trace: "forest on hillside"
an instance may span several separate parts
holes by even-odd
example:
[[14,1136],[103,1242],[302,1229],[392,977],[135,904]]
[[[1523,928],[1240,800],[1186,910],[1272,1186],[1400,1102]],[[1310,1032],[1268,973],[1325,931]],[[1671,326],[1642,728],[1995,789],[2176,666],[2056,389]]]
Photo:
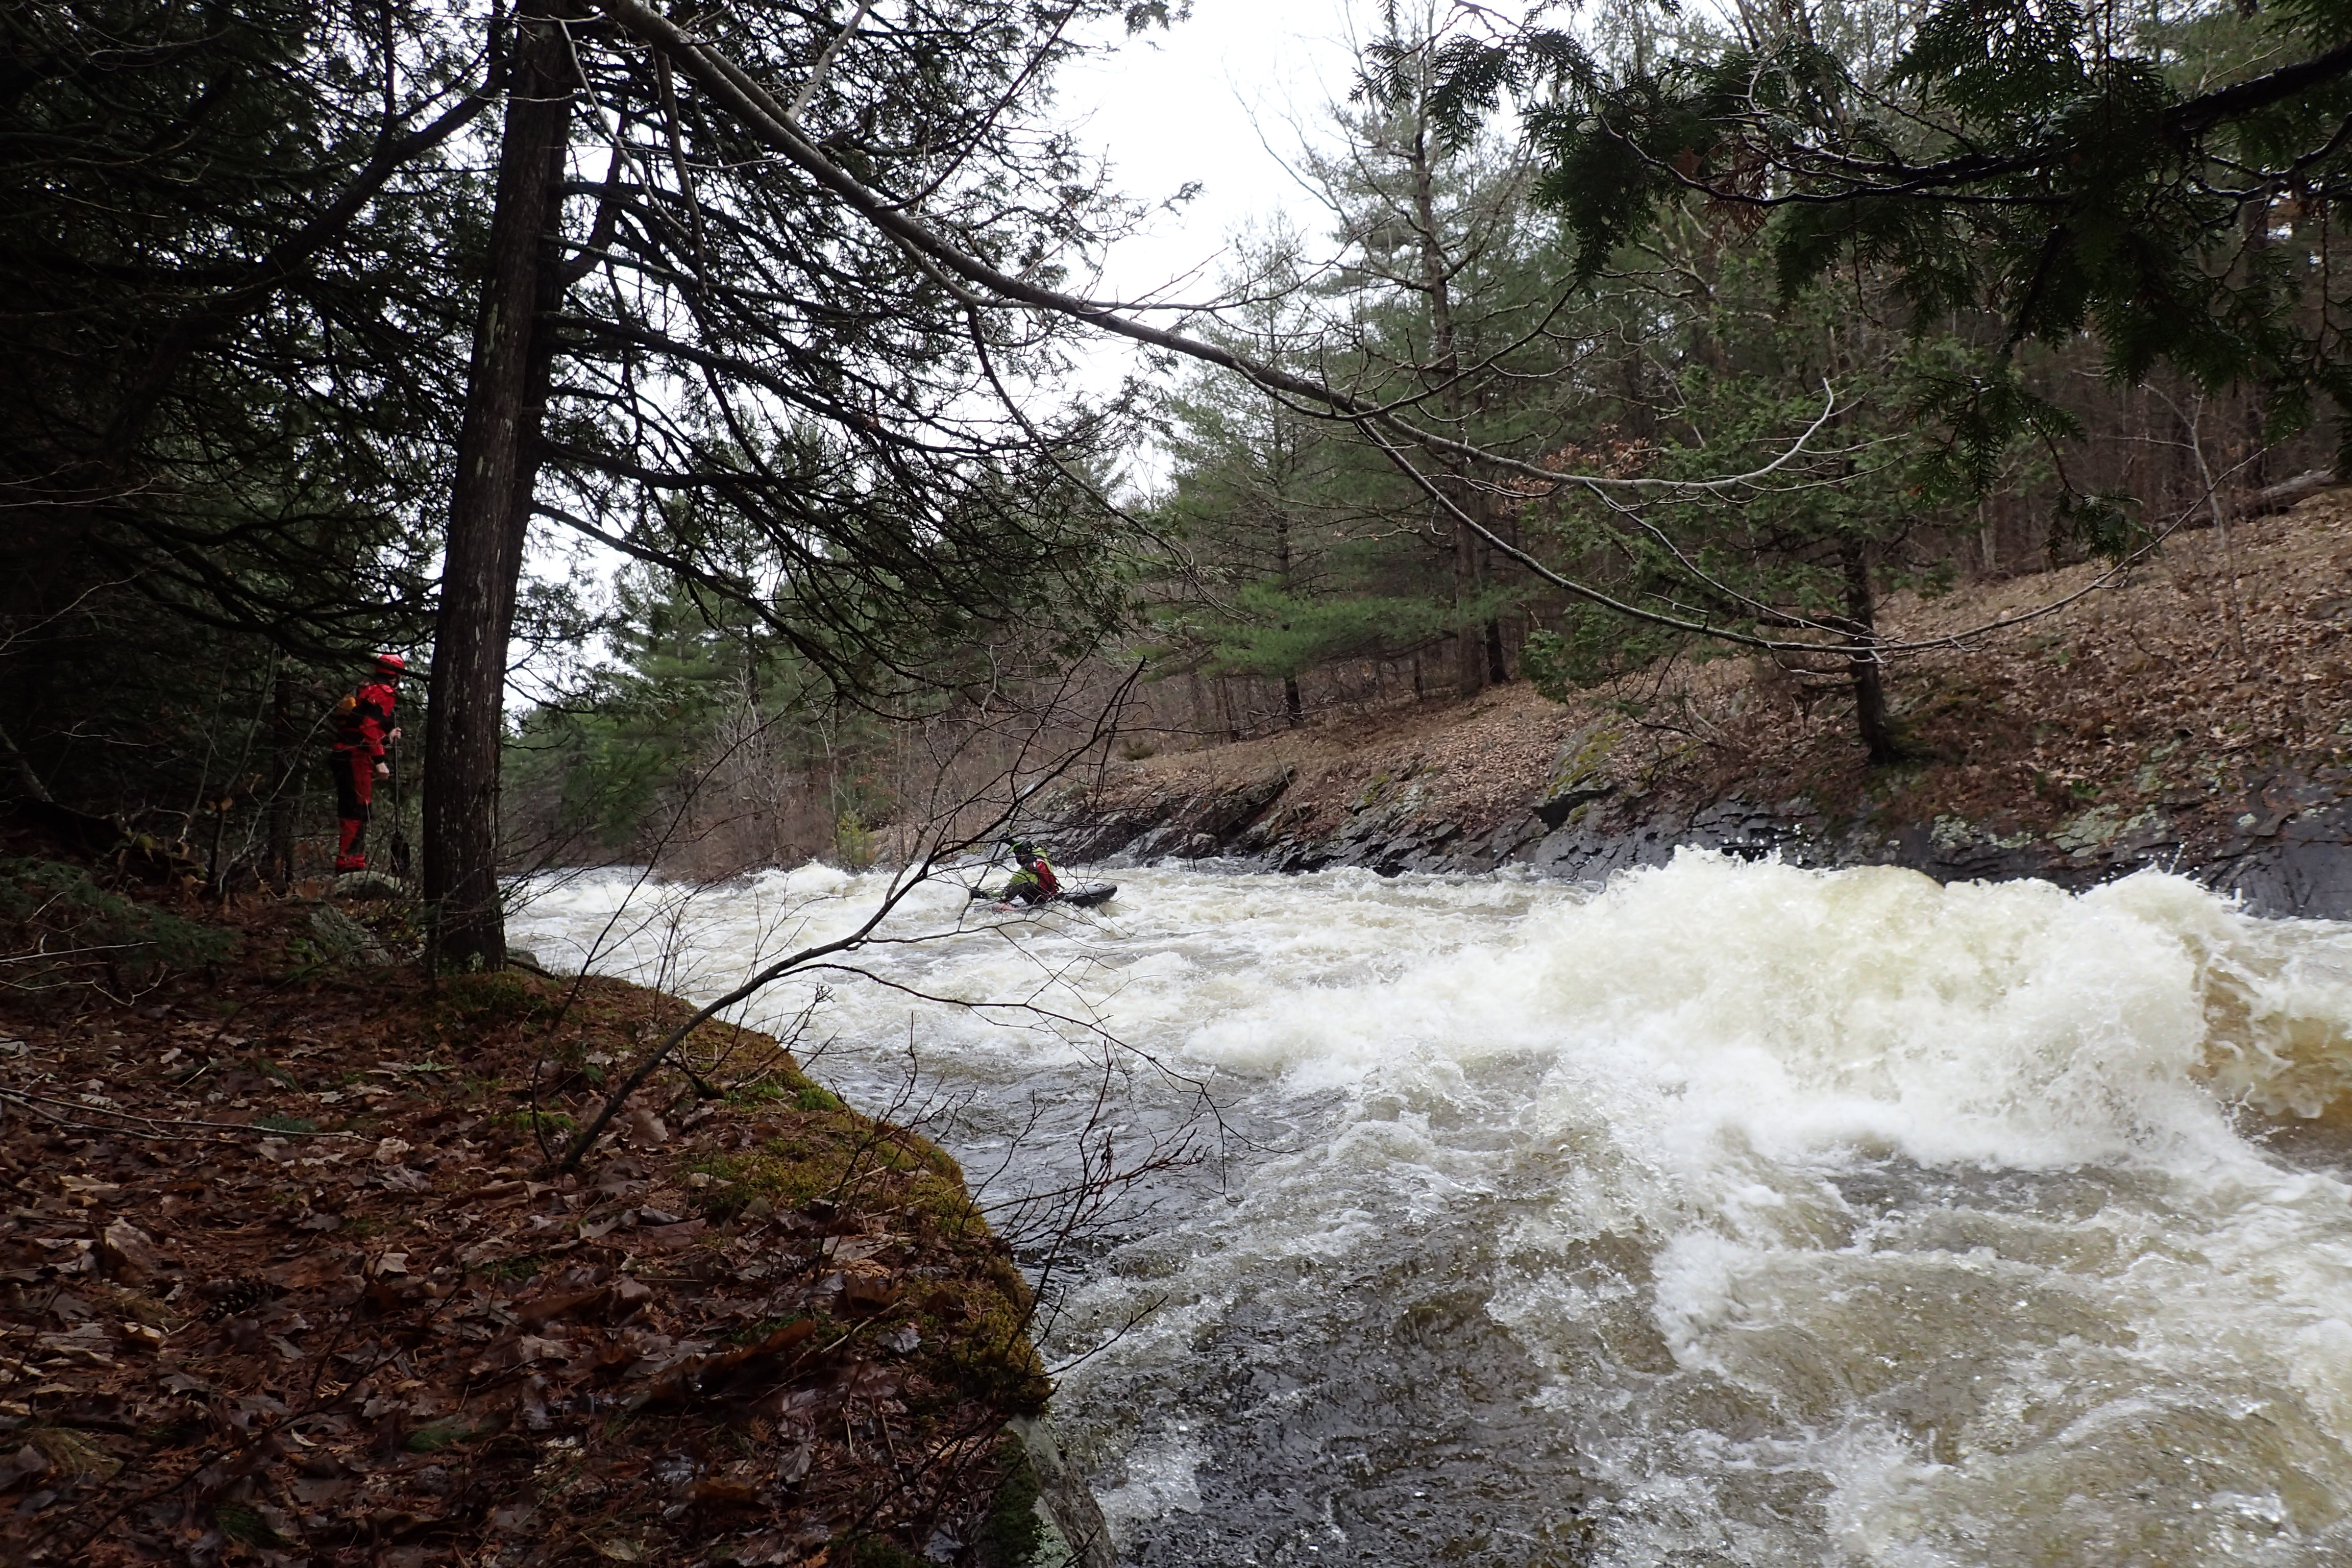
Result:
[[[1523,679],[1559,696],[1669,660],[1744,649],[1849,703],[1857,750],[1899,760],[1904,646],[1878,629],[1882,596],[2094,560],[2127,567],[2184,528],[2221,530],[2336,460],[2346,393],[2332,205],[2352,154],[2352,12],[2337,5],[1833,0],[1695,12],[1622,1],[1505,21],[1479,6],[1362,6],[1350,82],[1297,163],[1325,222],[1261,232],[1213,298],[1171,307],[1090,298],[1095,263],[1142,215],[1055,117],[1055,68],[1184,17],[1165,5],[956,0],[654,10],[634,0],[389,1],[350,8],[191,0],[29,0],[0,13],[0,791],[48,823],[216,895],[324,874],[335,809],[324,770],[330,711],[380,650],[411,661],[375,827],[376,863],[418,878],[446,959],[496,960],[502,872],[623,858],[710,875],[819,854],[855,863],[889,851],[893,825],[1022,767],[1035,737],[1143,749],[1251,733]],[[1114,395],[1070,392],[1082,346],[1108,336],[1141,356]]]

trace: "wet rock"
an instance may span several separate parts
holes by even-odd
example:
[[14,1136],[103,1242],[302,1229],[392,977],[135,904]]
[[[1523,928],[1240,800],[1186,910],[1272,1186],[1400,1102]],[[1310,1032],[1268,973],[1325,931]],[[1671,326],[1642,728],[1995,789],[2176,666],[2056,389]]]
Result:
[[311,911],[309,923],[323,952],[335,962],[378,966],[390,965],[395,958],[372,931],[331,906],[321,904]]
[[372,869],[363,869],[338,874],[333,884],[333,894],[338,897],[355,900],[383,900],[404,898],[406,891],[403,884],[392,877]]
[[2214,885],[2240,895],[2253,913],[2352,920],[2352,803],[2282,817],[2269,834],[2234,841],[2244,846],[2221,867]]
[[1043,1416],[1008,1421],[1006,1432],[1021,1442],[1038,1487],[1034,1508],[1043,1528],[1040,1547],[1021,1568],[1118,1568],[1107,1520],[1079,1473],[1065,1460],[1048,1419]]
[[2337,785],[2284,773],[2264,780],[2219,818],[2228,832],[2215,835],[2215,802],[2194,793],[2131,808],[2093,805],[2044,834],[1947,816],[1890,826],[1873,816],[1834,822],[1801,798],[1765,805],[1734,795],[1693,808],[1632,796],[1594,775],[1613,735],[1597,728],[1566,746],[1547,791],[1520,815],[1485,827],[1422,817],[1416,763],[1372,778],[1355,795],[1341,819],[1320,834],[1307,831],[1312,807],[1278,808],[1288,772],[1179,797],[1164,795],[1070,829],[1094,858],[1129,865],[1169,857],[1217,858],[1289,874],[1354,866],[1389,876],[1412,872],[1474,874],[1520,864],[1540,876],[1597,886],[1622,871],[1667,863],[1684,847],[1822,868],[1886,864],[1916,869],[1944,882],[2035,878],[2078,889],[2151,867],[2193,876],[2264,915],[2352,920],[2352,802]]
[[1228,853],[1283,795],[1296,777],[1296,769],[1287,768],[1190,794],[1160,791],[1138,805],[1097,815],[1082,795],[1059,796],[1025,831],[1030,836],[1058,849],[1060,861],[1075,862],[1142,863],[1169,855],[1199,859]]

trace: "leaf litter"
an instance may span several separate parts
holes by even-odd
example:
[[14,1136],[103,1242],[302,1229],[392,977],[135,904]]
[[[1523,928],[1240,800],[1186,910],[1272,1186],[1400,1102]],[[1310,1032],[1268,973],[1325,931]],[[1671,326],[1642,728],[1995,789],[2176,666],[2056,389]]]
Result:
[[[677,1000],[603,977],[564,983],[511,973],[430,981],[413,967],[317,963],[303,904],[292,901],[229,910],[236,956],[119,1004],[92,990],[0,995],[0,1180],[11,1188],[0,1235],[0,1561],[79,1564],[671,1563],[804,1565],[973,1561],[1005,1463],[1004,1421],[1040,1409],[1050,1388],[1026,1336],[1030,1293],[944,1153],[909,1131],[856,1114],[807,1079],[778,1041],[715,1023],[749,1086],[715,1100],[666,1070],[574,1175],[552,1175],[545,1153],[594,1112],[608,1063],[624,1063],[685,1016]],[[408,940],[395,905],[365,915],[388,952]]]

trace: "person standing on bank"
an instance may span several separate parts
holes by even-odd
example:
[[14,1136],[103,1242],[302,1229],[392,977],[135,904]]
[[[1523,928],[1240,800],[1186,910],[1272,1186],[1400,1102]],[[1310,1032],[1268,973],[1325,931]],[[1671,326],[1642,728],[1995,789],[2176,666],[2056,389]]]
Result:
[[406,668],[403,657],[386,652],[374,658],[373,677],[338,704],[334,714],[335,732],[331,763],[336,791],[340,835],[334,870],[339,874],[367,869],[363,838],[376,778],[390,775],[385,749],[402,734],[393,721],[397,695],[395,683]]

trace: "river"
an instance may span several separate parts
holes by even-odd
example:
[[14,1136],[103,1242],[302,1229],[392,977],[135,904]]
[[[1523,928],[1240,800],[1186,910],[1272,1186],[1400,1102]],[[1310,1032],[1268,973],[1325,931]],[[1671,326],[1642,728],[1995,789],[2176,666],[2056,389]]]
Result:
[[[1943,887],[1900,869],[1824,873],[1689,853],[1594,893],[1531,880],[1131,870],[1102,917],[984,918],[961,934],[863,953],[877,977],[939,997],[1037,1004],[1052,1016],[961,1010],[845,977],[811,1023],[817,1074],[870,1110],[898,1100],[911,1043],[927,1125],[1000,1200],[1066,1177],[1082,1126],[1112,1133],[1118,1159],[1187,1131],[1207,1159],[1145,1175],[1058,1257],[1048,1359],[1066,1363],[1055,1415],[1134,1564],[2293,1564],[2352,1563],[2352,1137],[2326,1111],[2352,1105],[2352,926],[2250,919],[2188,880],[2148,873],[2077,896],[2035,882]],[[873,902],[880,880],[808,867],[693,893],[604,873],[536,887],[511,935],[551,965],[581,963],[708,996],[763,955],[844,928]],[[923,891],[895,928],[911,935],[955,928],[961,892]],[[770,1023],[808,999],[788,987],[748,1014]]]

